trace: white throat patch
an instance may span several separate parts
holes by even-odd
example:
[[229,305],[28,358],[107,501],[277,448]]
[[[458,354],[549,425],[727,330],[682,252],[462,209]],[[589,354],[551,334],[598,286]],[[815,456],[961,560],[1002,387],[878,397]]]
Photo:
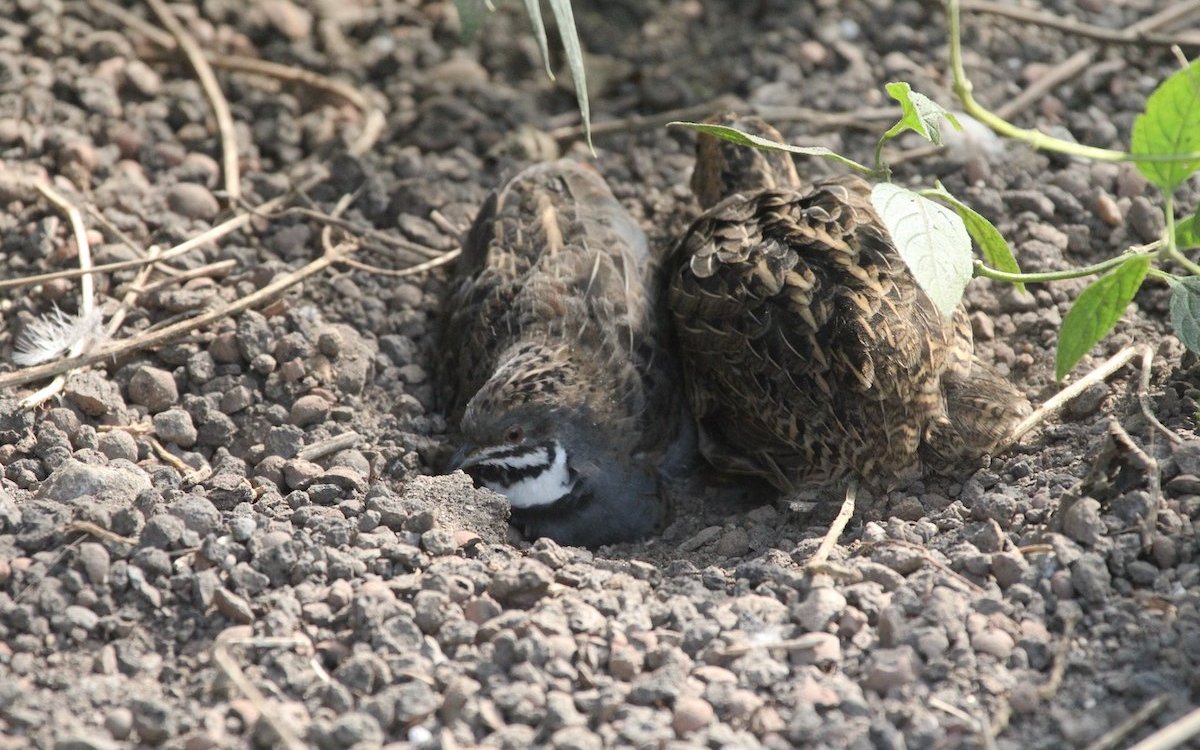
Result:
[[484,458],[477,464],[481,467],[489,467],[500,470],[507,470],[508,476],[503,479],[482,478],[484,486],[506,496],[513,508],[529,508],[549,505],[559,500],[571,491],[573,483],[568,466],[567,452],[556,442],[549,447],[543,446],[515,455],[499,455],[493,458]]

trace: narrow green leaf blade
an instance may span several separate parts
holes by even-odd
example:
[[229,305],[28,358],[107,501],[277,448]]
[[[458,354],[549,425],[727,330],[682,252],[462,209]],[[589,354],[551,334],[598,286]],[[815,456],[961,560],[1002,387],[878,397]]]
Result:
[[570,0],[549,0],[549,4],[556,21],[569,68],[572,74],[586,142],[593,152],[590,122],[590,110],[582,50],[575,24]]
[[533,28],[535,37],[547,76],[553,81],[555,77],[551,64],[546,30],[540,7],[541,0],[524,0],[525,7]]
[[668,127],[676,126],[684,127],[741,145],[769,151],[776,151],[808,156],[816,156],[840,163],[864,175],[870,175],[873,171],[857,162],[824,147],[800,147],[782,143],[744,132],[732,127],[712,124],[680,121],[668,122]]
[[935,145],[941,145],[941,120],[945,119],[957,130],[961,130],[961,126],[954,115],[926,96],[912,90],[910,84],[902,82],[888,82],[885,87],[887,93],[902,106],[902,116],[897,125],[887,132],[893,137],[906,129],[914,131]]
[[[922,191],[922,195],[941,201],[952,208],[962,220],[969,234],[978,246],[988,265],[998,270],[1010,273],[1021,273],[1020,267],[1009,245],[1003,236],[989,220],[959,200],[943,188],[939,182],[937,190]],[[1015,285],[1022,292],[1027,291],[1023,282]]]
[[1200,246],[1200,211],[1197,214],[1187,217],[1176,223],[1175,228],[1176,243],[1179,248],[1191,248]]
[[[1144,112],[1136,117],[1131,136],[1131,152],[1136,155],[1184,155],[1200,151],[1200,60],[1169,76],[1147,99]],[[1169,162],[1136,161],[1137,167],[1145,177],[1165,192],[1171,192],[1200,167],[1200,160]]]
[[1061,380],[1096,343],[1106,336],[1120,319],[1144,280],[1150,267],[1150,257],[1141,256],[1130,259],[1108,274],[1100,278],[1084,289],[1063,319],[1058,342],[1055,367],[1056,379]]
[[1170,311],[1173,328],[1176,334],[1190,351],[1200,354],[1200,277],[1173,278],[1169,279],[1172,293],[1170,305]]
[[949,318],[953,314],[972,275],[973,265],[970,237],[962,219],[953,211],[914,192],[890,183],[879,183],[873,187],[871,197],[872,203],[891,235],[900,255],[909,267],[921,288],[926,292],[944,317]]
[[459,16],[461,40],[465,43],[469,43],[483,26],[490,10],[485,0],[455,0],[454,3]]

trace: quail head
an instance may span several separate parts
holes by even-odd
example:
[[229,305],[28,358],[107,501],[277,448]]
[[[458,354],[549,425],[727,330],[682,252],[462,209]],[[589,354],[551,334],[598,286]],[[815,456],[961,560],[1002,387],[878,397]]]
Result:
[[[1028,401],[1008,381],[974,355],[970,326],[962,306],[947,320],[917,284],[871,205],[869,184],[856,177],[838,177],[802,186],[789,155],[758,152],[701,134],[692,188],[705,211],[693,224],[667,260],[668,296],[688,398],[698,427],[701,452],[717,469],[762,476],[786,492],[804,484],[854,479],[883,487],[924,468],[949,473],[995,449],[1029,408]],[[723,116],[710,120],[778,141],[780,134],[758,118]]]
[[450,420],[459,424],[464,442],[449,467],[465,470],[476,482],[508,497],[512,524],[529,538],[545,536],[565,544],[589,546],[641,538],[655,529],[662,516],[656,468],[677,428],[681,400],[674,394],[670,364],[658,322],[658,270],[642,231],[593,169],[567,159],[527,168],[493,194],[480,211],[465,241],[453,292],[444,307],[439,379]]

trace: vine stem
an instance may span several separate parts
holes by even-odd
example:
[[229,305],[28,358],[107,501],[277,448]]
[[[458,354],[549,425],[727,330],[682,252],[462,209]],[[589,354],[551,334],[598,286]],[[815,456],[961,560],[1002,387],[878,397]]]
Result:
[[1196,152],[1185,154],[1133,154],[1128,152],[1089,146],[1053,137],[1037,129],[1020,128],[987,109],[973,98],[973,85],[966,74],[962,59],[960,7],[959,0],[946,0],[949,32],[950,62],[953,79],[953,90],[966,113],[987,126],[1000,135],[1024,142],[1037,149],[1067,154],[1104,162],[1122,162],[1126,161],[1159,162],[1193,161],[1200,158],[1200,153]]
[[1164,208],[1164,213],[1166,221],[1164,247],[1160,253],[1162,257],[1168,258],[1183,267],[1192,275],[1200,275],[1200,265],[1188,258],[1177,246],[1174,206],[1174,194],[1165,190],[1163,194]]
[[974,276],[987,278],[1012,283],[1044,283],[1099,274],[1114,268],[1135,257],[1153,254],[1161,247],[1162,241],[1156,242],[1133,248],[1128,252],[1085,267],[1055,271],[1031,273],[1014,273],[1002,271],[985,265],[982,261],[976,260],[974,264]]

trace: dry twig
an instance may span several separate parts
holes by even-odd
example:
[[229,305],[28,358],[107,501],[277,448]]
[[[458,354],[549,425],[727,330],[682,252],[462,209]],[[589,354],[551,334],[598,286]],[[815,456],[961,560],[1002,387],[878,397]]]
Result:
[[[1195,32],[1184,32],[1177,34],[1160,34],[1146,28],[1140,28],[1138,24],[1124,29],[1111,29],[1042,11],[1008,3],[993,2],[989,0],[961,0],[961,10],[1005,17],[1044,28],[1053,28],[1067,33],[1100,41],[1121,44],[1170,46],[1175,44],[1200,45],[1200,35]],[[1171,8],[1174,19],[1180,18],[1177,9]],[[1193,9],[1200,6],[1194,4]]]
[[[93,266],[90,272],[96,274],[143,267],[148,264],[160,263],[189,253],[243,228],[260,215],[274,211],[288,202],[296,194],[309,190],[329,175],[323,167],[312,174],[300,180],[292,191],[268,200],[258,206],[255,213],[239,214],[163,252],[153,260],[148,258],[110,263]],[[0,291],[43,283],[60,278],[73,278],[85,275],[78,268],[53,272],[0,281]]]
[[[235,55],[220,55],[212,53],[202,53],[205,59],[211,66],[231,71],[255,74],[288,82],[296,82],[316,90],[335,95],[359,109],[364,117],[363,131],[349,149],[352,154],[360,155],[370,149],[378,138],[385,123],[382,111],[373,105],[365,94],[349,84],[306,70],[258,59]],[[94,9],[111,16],[165,50],[172,51],[179,49],[176,38],[166,33],[110,0],[86,0]]]
[[79,520],[69,521],[62,530],[67,533],[79,532],[107,541],[134,546],[138,544],[139,540],[135,538],[123,536],[92,522]]
[[1129,750],[1171,750],[1182,746],[1190,740],[1200,734],[1200,708],[1196,708],[1128,749]]
[[282,745],[290,750],[303,750],[306,746],[292,730],[290,726],[277,715],[262,693],[247,677],[231,653],[231,647],[240,645],[271,648],[291,648],[305,645],[308,639],[290,638],[253,638],[251,629],[245,626],[234,626],[222,631],[217,637],[212,649],[212,658],[224,674],[242,694],[246,696],[259,712],[261,717],[276,734]]
[[141,280],[137,280],[129,287],[130,293],[137,295],[143,295],[157,290],[161,288],[201,277],[223,277],[225,273],[237,265],[237,261],[233,259],[226,259],[181,272],[148,284]]
[[1067,658],[1071,645],[1071,641],[1077,622],[1073,617],[1065,621],[1064,630],[1057,650],[1054,655],[1049,676],[1046,682],[1037,688],[1037,694],[1044,700],[1052,699],[1060,689],[1067,665]]
[[837,515],[824,536],[818,548],[804,566],[808,570],[820,570],[827,560],[833,548],[836,544],[854,512],[858,488],[858,480],[851,478],[847,486],[844,501]]
[[[88,318],[93,314],[95,307],[94,280],[90,244],[87,238],[87,232],[80,211],[66,198],[45,181],[37,181],[34,186],[50,202],[67,214],[76,242],[81,276],[79,314],[81,318]],[[54,378],[52,382],[21,400],[21,406],[26,409],[35,407],[57,394],[65,386],[66,378],[64,373]],[[68,351],[68,356],[79,356],[91,341],[87,338],[80,338],[71,345]]]
[[875,548],[885,546],[894,546],[909,550],[974,593],[982,593],[984,589],[954,570],[944,562],[936,558],[929,549],[924,546],[898,539],[886,539],[877,542],[865,543],[857,551],[861,554]]
[[[1090,48],[1076,53],[1047,71],[1017,96],[995,110],[997,115],[1006,120],[1029,109],[1055,88],[1072,79],[1090,67],[1098,52],[1097,48]],[[1168,7],[1131,25],[1123,33],[1129,35],[1131,41],[1137,41],[1139,37],[1169,26],[1200,10],[1200,0],[1187,0]]]
[[237,143],[233,120],[228,103],[202,49],[163,0],[145,0],[164,26],[174,38],[179,48],[191,64],[199,82],[209,100],[217,125],[222,151],[224,184],[228,199],[232,203],[240,199],[241,193]]
[[1125,720],[1112,728],[1088,746],[1086,750],[1114,750],[1129,736],[1151,719],[1169,704],[1171,698],[1167,693],[1156,697],[1147,702]]
[[333,252],[325,254],[296,270],[281,276],[263,288],[245,297],[154,332],[104,344],[89,353],[0,375],[0,389],[16,386],[73,369],[91,365],[135,351],[158,346],[224,318],[235,315],[271,300],[291,287],[337,262],[348,249],[335,247]]
[[352,431],[315,442],[299,450],[296,455],[298,459],[310,461],[314,461],[326,455],[351,447],[362,438],[358,433]]
[[383,268],[348,258],[342,258],[339,263],[359,270],[363,270],[375,274],[396,278],[405,277],[425,272],[455,260],[461,253],[460,249],[443,252],[445,253],[436,258],[407,268],[396,270]]

